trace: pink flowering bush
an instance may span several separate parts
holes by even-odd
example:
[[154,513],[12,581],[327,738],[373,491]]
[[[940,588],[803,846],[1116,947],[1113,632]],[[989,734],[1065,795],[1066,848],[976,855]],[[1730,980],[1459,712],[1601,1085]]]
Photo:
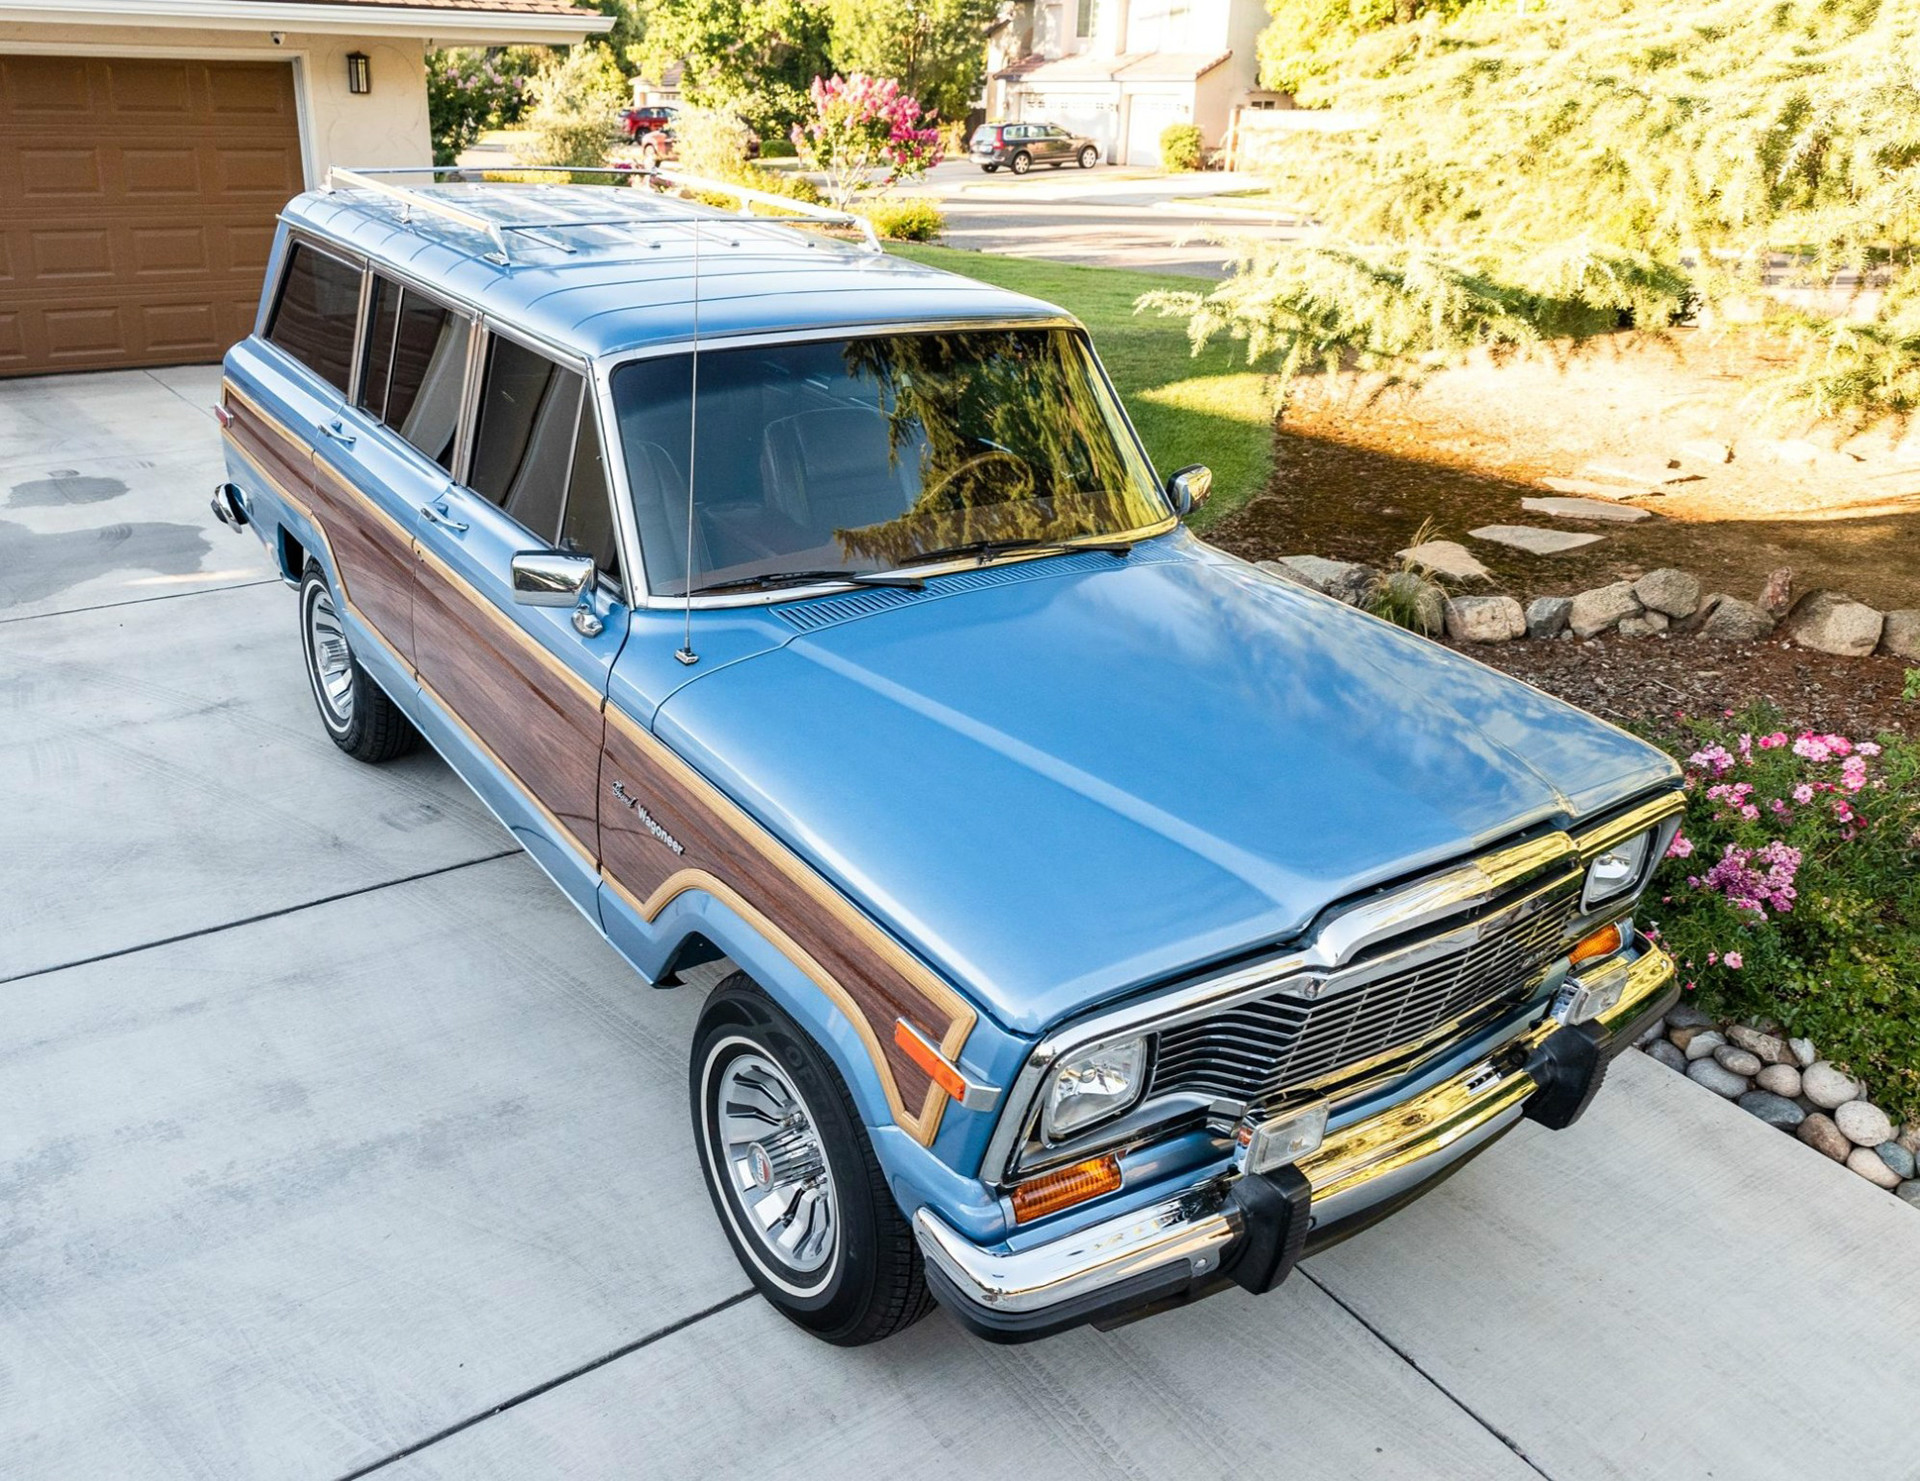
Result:
[[525,95],[527,78],[513,70],[496,53],[465,50],[446,50],[429,53],[425,62],[432,144],[435,164],[452,164],[487,128],[496,127],[516,115]]
[[939,161],[942,150],[941,131],[932,113],[923,113],[918,101],[904,92],[897,81],[856,72],[846,77],[815,78],[810,89],[810,112],[792,131],[792,140],[804,165],[826,175],[828,197],[843,209],[862,191],[882,191],[903,180],[917,178]]
[[1641,908],[1653,931],[1680,964],[1683,984],[1717,1014],[1770,1017],[1867,1079],[1881,1102],[1909,1115],[1920,1113],[1920,747],[1892,736],[1877,740],[1778,729],[1764,711],[1712,721],[1681,721],[1675,733],[1658,737],[1683,761],[1688,797],[1686,818]]

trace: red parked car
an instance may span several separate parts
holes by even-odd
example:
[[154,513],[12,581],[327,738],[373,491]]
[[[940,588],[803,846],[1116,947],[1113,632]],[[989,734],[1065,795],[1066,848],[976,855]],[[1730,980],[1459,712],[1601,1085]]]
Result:
[[672,120],[677,111],[672,105],[650,105],[645,107],[621,108],[619,117],[627,138],[636,141],[655,131],[670,128]]

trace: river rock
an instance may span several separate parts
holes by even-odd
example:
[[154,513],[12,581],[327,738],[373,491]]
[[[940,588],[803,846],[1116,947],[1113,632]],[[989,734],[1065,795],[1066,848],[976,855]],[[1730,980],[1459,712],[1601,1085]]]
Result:
[[1882,614],[1842,593],[1822,590],[1810,593],[1796,604],[1786,621],[1786,636],[1800,646],[1835,656],[1868,656],[1880,641],[1884,620]]
[[1648,1046],[1645,1052],[1659,1063],[1675,1071],[1684,1072],[1687,1066],[1687,1061],[1683,1053],[1667,1040],[1659,1040]]
[[1770,1065],[1788,1063],[1790,1055],[1787,1044],[1777,1036],[1743,1024],[1734,1024],[1727,1029],[1726,1034],[1730,1043],[1755,1055],[1764,1063]]
[[1749,1090],[1749,1082],[1745,1077],[1728,1071],[1710,1058],[1702,1058],[1689,1063],[1686,1073],[1690,1079],[1717,1094],[1729,1099],[1737,1099]]
[[1716,641],[1757,641],[1767,638],[1774,629],[1774,619],[1761,606],[1728,596],[1720,599],[1699,629],[1699,636]]
[[1915,1208],[1920,1209],[1920,1179],[1902,1182],[1895,1191],[1897,1197],[1907,1202]]
[[1527,637],[1535,640],[1556,638],[1567,629],[1573,602],[1573,598],[1561,596],[1543,596],[1531,601],[1525,611]]
[[1788,1041],[1795,1063],[1803,1069],[1817,1061],[1818,1057],[1817,1051],[1812,1041],[1805,1038],[1793,1038]]
[[1903,1180],[1912,1179],[1916,1172],[1916,1159],[1913,1152],[1903,1146],[1896,1140],[1880,1144],[1874,1149],[1883,1161]]
[[1491,580],[1491,573],[1465,547],[1454,541],[1436,540],[1409,547],[1397,552],[1397,557],[1434,574],[1462,580],[1470,579]]
[[1686,1043],[1679,1046],[1690,1062],[1707,1059],[1713,1056],[1714,1052],[1725,1044],[1724,1036],[1716,1030],[1707,1029],[1695,1032],[1689,1035]]
[[1836,1161],[1845,1162],[1853,1149],[1852,1144],[1841,1134],[1831,1118],[1822,1112],[1814,1112],[1805,1116],[1796,1129],[1798,1139]]
[[1614,627],[1622,618],[1639,614],[1642,609],[1631,583],[1623,581],[1581,593],[1574,598],[1569,613],[1569,624],[1576,637],[1584,639],[1596,636]]
[[1711,1027],[1714,1021],[1711,1016],[1688,1003],[1683,1002],[1675,1005],[1667,1014],[1667,1021],[1670,1028],[1691,1027]]
[[1910,660],[1920,660],[1920,609],[1903,609],[1888,612],[1885,616],[1879,647],[1879,652]]
[[1634,594],[1646,608],[1674,618],[1690,618],[1699,607],[1702,591],[1699,580],[1687,572],[1673,568],[1661,568],[1646,574],[1633,583]]
[[1762,1089],[1753,1089],[1737,1097],[1737,1104],[1743,1109],[1769,1124],[1784,1130],[1795,1130],[1807,1115],[1789,1099]]
[[1385,580],[1385,592],[1398,608],[1412,616],[1412,630],[1430,637],[1439,637],[1444,630],[1446,597],[1442,588],[1413,572],[1401,571],[1389,574]]
[[1506,596],[1465,596],[1449,599],[1446,604],[1446,633],[1456,641],[1483,643],[1502,642],[1523,637],[1526,633],[1525,613],[1516,600]]
[[1274,562],[1262,562],[1263,567],[1288,576],[1304,585],[1352,606],[1366,605],[1381,582],[1380,573],[1373,568],[1359,563],[1338,561],[1314,555],[1304,554],[1283,557]]
[[1851,1170],[1878,1186],[1889,1191],[1894,1191],[1902,1180],[1871,1148],[1857,1147],[1845,1158],[1845,1165]]
[[1641,639],[1655,636],[1667,632],[1671,620],[1664,614],[1652,611],[1642,613],[1623,617],[1617,625],[1616,632],[1619,637],[1629,639]]
[[1731,1044],[1724,1044],[1713,1051],[1713,1057],[1725,1070],[1750,1079],[1759,1074],[1763,1066],[1758,1056]]
[[1853,1080],[1827,1061],[1821,1060],[1806,1068],[1803,1073],[1803,1093],[1818,1106],[1830,1110],[1859,1098],[1859,1088]]
[[1797,1067],[1785,1064],[1770,1064],[1764,1066],[1757,1075],[1756,1082],[1762,1089],[1791,1100],[1801,1094],[1801,1073]]
[[1907,1123],[1896,1138],[1897,1143],[1920,1159],[1920,1121]]
[[1636,1047],[1644,1048],[1656,1040],[1663,1038],[1666,1030],[1666,1022],[1664,1018],[1660,1018],[1653,1021],[1634,1041]]
[[1857,1146],[1874,1147],[1893,1139],[1893,1126],[1887,1114],[1878,1107],[1865,1100],[1854,1100],[1838,1106],[1833,1112],[1834,1123],[1847,1138]]

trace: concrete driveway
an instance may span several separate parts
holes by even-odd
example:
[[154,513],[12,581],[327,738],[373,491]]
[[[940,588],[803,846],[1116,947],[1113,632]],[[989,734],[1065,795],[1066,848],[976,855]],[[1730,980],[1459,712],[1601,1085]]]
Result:
[[8,1477],[834,1477],[900,1474],[1509,1478],[1913,1478],[1920,1369],[1920,1218],[1910,1209],[1641,1057],[1629,1055],[1588,1119],[1560,1136],[1523,1128],[1421,1204],[1316,1260],[1269,1298],[1230,1295],[1148,1323],[1007,1350],[976,1342],[940,1314],[882,1347],[846,1353],[810,1342],[748,1294],[695,1173],[683,1077],[699,992],[646,990],[434,757],[371,770],[344,759],[322,736],[300,668],[291,601],[251,540],[229,536],[204,510],[218,467],[211,370],[0,382],[0,1473]]

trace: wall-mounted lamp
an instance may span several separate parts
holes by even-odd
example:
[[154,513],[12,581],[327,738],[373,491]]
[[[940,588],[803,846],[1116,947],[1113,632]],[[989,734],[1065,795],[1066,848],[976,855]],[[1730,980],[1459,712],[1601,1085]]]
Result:
[[350,93],[358,95],[368,94],[371,90],[370,58],[366,53],[355,51],[347,54],[346,59]]

